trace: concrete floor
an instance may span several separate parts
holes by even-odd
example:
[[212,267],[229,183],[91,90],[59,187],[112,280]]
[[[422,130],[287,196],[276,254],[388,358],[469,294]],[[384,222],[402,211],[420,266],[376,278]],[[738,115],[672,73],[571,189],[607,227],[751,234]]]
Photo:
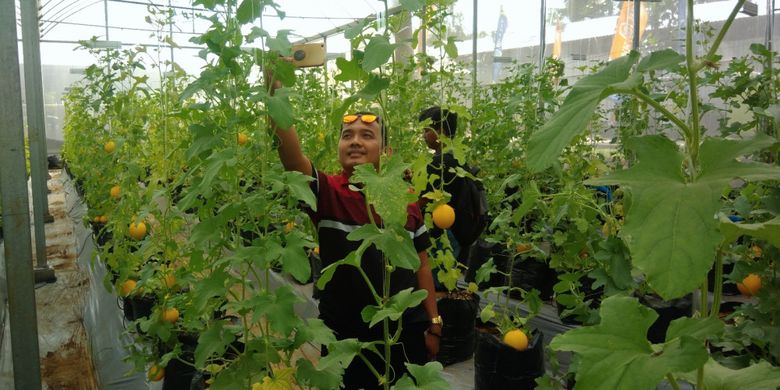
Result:
[[[54,217],[54,222],[45,225],[47,265],[54,270],[57,280],[52,283],[39,283],[35,291],[38,339],[41,364],[41,377],[43,389],[86,390],[99,389],[83,323],[84,296],[90,282],[87,272],[77,264],[78,252],[74,234],[74,221],[70,216],[65,200],[66,195],[62,180],[66,178],[59,170],[51,170],[48,185],[51,192],[48,197],[50,214]],[[12,352],[10,338],[10,320],[6,317],[3,328],[2,350],[0,354],[0,389],[14,389]],[[0,255],[4,251],[0,244]]]

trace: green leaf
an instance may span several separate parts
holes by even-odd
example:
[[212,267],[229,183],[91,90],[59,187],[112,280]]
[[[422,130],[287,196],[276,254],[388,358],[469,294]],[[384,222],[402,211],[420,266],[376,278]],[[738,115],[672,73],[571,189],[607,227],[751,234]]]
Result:
[[415,250],[411,236],[413,233],[408,231],[401,225],[393,224],[381,229],[371,223],[360,227],[349,234],[347,238],[354,241],[363,241],[364,244],[372,244],[387,257],[390,264],[394,266],[415,271],[419,268],[420,263],[419,256]]
[[360,67],[359,57],[355,57],[348,61],[342,57],[338,57],[336,60],[336,65],[340,72],[338,75],[334,76],[335,80],[344,82],[349,81],[358,81],[365,80],[369,74]]
[[732,222],[724,216],[720,217],[720,230],[723,235],[726,243],[735,242],[740,236],[745,235],[750,236],[757,239],[766,240],[776,247],[780,247],[780,216],[762,223],[746,224],[737,224]]
[[421,0],[400,0],[400,5],[401,3],[402,7],[411,12],[416,12],[420,10],[423,6],[425,1]]
[[284,88],[278,90],[276,95],[268,97],[266,102],[269,114],[279,128],[286,129],[290,128],[294,122],[294,118],[292,106],[290,102],[287,98],[280,95],[279,92]]
[[188,84],[187,86],[181,93],[178,99],[182,102],[188,99],[198,92],[201,91],[206,83],[201,79],[197,79]]
[[698,180],[724,184],[735,178],[741,178],[747,180],[780,180],[780,166],[756,162],[737,162],[738,157],[749,155],[771,146],[776,142],[775,138],[760,134],[753,139],[736,141],[718,138],[706,138],[702,143],[700,150],[701,174]]
[[376,35],[370,38],[370,42],[366,45],[364,58],[362,64],[362,68],[365,72],[369,72],[379,67],[387,62],[392,55],[394,50],[397,45],[389,42],[388,38],[382,35]]
[[458,55],[458,52],[456,44],[456,40],[455,36],[452,36],[448,37],[447,42],[444,48],[445,52],[449,58],[453,59],[457,59]]
[[704,318],[694,318],[684,317],[671,321],[666,334],[666,341],[668,342],[676,338],[687,336],[699,341],[703,342],[709,337],[720,334],[723,330],[724,326],[723,322],[718,319],[710,317]]
[[[762,361],[758,363],[742,369],[736,370],[725,367],[721,365],[711,358],[704,366],[704,385],[707,390],[724,390],[747,389],[776,389],[780,387],[780,368],[771,366],[768,362]],[[683,376],[693,383],[695,383],[697,377],[695,372]]]
[[765,109],[758,107],[753,107],[753,111],[758,114],[770,117],[776,122],[780,122],[780,105],[776,104],[771,104]]
[[416,200],[416,196],[409,191],[409,185],[404,179],[404,173],[408,166],[402,162],[400,158],[383,159],[379,173],[375,170],[373,164],[362,164],[355,167],[354,173],[350,179],[350,183],[363,184],[362,191],[368,202],[380,216],[386,225],[405,225],[407,220],[407,206]]
[[369,327],[372,327],[386,318],[396,322],[403,314],[405,310],[419,305],[427,296],[427,290],[413,290],[413,288],[407,288],[390,297],[384,306],[376,306],[372,305],[364,307],[361,313],[364,322],[369,323]]
[[677,338],[663,345],[659,351],[655,350],[646,339],[647,331],[658,316],[653,310],[638,303],[635,298],[615,296],[603,300],[600,310],[601,324],[578,328],[556,336],[551,343],[552,348],[559,351],[572,351],[577,357],[579,363],[575,377],[578,389],[654,389],[667,373],[691,371],[704,364],[709,356],[703,344],[689,337]]
[[[294,84],[297,78],[295,70],[296,70],[295,66],[291,63],[286,61],[277,61],[273,66],[273,75],[277,80],[281,81],[282,85],[290,86]],[[290,93],[290,89],[280,89],[276,91],[275,95],[283,99],[288,97]]]
[[391,388],[395,390],[450,390],[452,387],[442,376],[443,367],[441,363],[434,361],[427,363],[423,366],[407,363],[406,366],[414,381],[406,374]]
[[[715,216],[720,208],[720,197],[722,189],[735,177],[751,180],[780,179],[780,167],[756,162],[738,162],[737,158],[748,155],[771,145],[774,141],[768,137],[759,136],[754,139],[738,141],[710,138],[705,139],[700,150],[701,174],[692,182],[686,182],[681,169],[684,157],[674,142],[660,135],[631,138],[625,146],[637,152],[638,163],[628,170],[614,172],[603,178],[588,180],[587,184],[619,184],[629,189],[633,199],[620,235],[631,252],[634,264],[647,275],[648,283],[665,299],[681,297],[697,288],[701,278],[710,268],[721,239],[718,229],[720,222]],[[724,225],[729,233],[736,229],[728,230],[730,225]]]
[[383,90],[387,89],[390,84],[390,80],[373,74],[369,76],[369,81],[361,90],[356,93],[356,96],[365,100],[374,100],[379,94]]
[[194,0],[192,5],[202,5],[206,8],[212,10],[217,6],[218,0]]
[[632,197],[632,203],[626,216],[621,236],[631,253],[634,265],[645,273],[649,284],[665,299],[681,297],[697,287],[714,260],[716,247],[720,241],[714,216],[719,208],[719,198],[722,185],[704,181],[686,183],[681,170],[683,157],[674,142],[660,135],[633,138],[627,142],[626,146],[637,152],[638,161],[631,169],[614,172],[603,178],[585,181],[589,184],[619,184],[627,188]]
[[480,320],[484,323],[486,323],[492,320],[496,315],[496,313],[494,309],[494,304],[491,302],[486,305],[480,312]]
[[[564,147],[568,145],[575,136],[584,131],[600,101],[611,93],[613,88],[618,85],[625,89],[631,85],[621,84],[629,79],[631,67],[637,62],[639,55],[633,50],[630,54],[610,62],[605,68],[597,73],[584,77],[577,82],[565,99],[560,109],[542,128],[532,134],[527,152],[528,166],[532,171],[538,172],[554,163],[557,159]],[[634,83],[639,83],[642,79],[634,79]]]
[[360,267],[360,260],[363,252],[370,246],[370,242],[367,241],[362,243],[358,249],[348,254],[345,258],[335,262],[328,266],[322,269],[320,277],[317,282],[316,287],[323,290],[327,284],[332,278],[337,268],[343,265],[349,265],[357,267]]
[[535,181],[531,181],[527,187],[523,189],[522,196],[521,195],[522,203],[518,208],[514,210],[512,216],[512,220],[515,224],[519,224],[522,219],[535,207],[537,201],[541,195],[539,190]]
[[363,19],[357,21],[354,25],[348,28],[344,32],[344,38],[348,40],[352,40],[360,35],[368,24],[372,22],[372,20],[367,18]]
[[297,171],[285,171],[283,176],[286,184],[286,189],[288,190],[295,200],[303,202],[314,211],[316,211],[317,205],[316,198],[310,187],[309,183],[314,180],[313,177],[304,175]]
[[245,301],[251,303],[253,312],[253,323],[258,323],[263,316],[265,316],[270,327],[275,331],[286,336],[290,334],[294,329],[300,325],[302,320],[295,312],[294,308],[296,304],[303,301],[293,290],[290,285],[284,285],[272,291],[265,291],[259,292],[254,296]]
[[311,268],[309,258],[305,248],[314,245],[304,238],[304,233],[297,231],[293,231],[285,236],[286,244],[284,247],[282,255],[279,259],[282,265],[283,271],[290,274],[301,283],[305,283],[311,276]]
[[344,339],[327,344],[328,351],[328,355],[319,359],[316,368],[308,359],[302,358],[296,362],[297,367],[296,380],[301,384],[307,384],[322,389],[336,389],[340,387],[342,374],[344,370],[361,350],[364,344],[356,339]]
[[475,280],[478,283],[487,282],[492,274],[498,272],[498,270],[492,258],[479,267],[476,273]]
[[683,61],[685,61],[685,56],[679,54],[676,50],[670,49],[665,49],[659,51],[653,52],[641,59],[637,68],[637,71],[642,72],[653,71],[663,69],[670,70]]
[[291,30],[283,29],[277,31],[277,37],[270,37],[266,39],[266,44],[269,50],[276,52],[284,56],[288,56],[292,54],[292,45],[288,39],[288,35]]
[[301,339],[307,342],[310,342],[314,344],[327,345],[336,341],[335,335],[331,329],[326,326],[322,320],[315,318],[305,319],[306,325],[298,328],[296,336],[300,336]]
[[220,144],[220,138],[215,135],[210,128],[201,125],[193,124],[188,127],[191,132],[192,132],[193,142],[188,149],[186,157],[190,159],[202,153],[207,153],[218,145]]
[[223,326],[224,321],[220,320],[212,322],[200,335],[195,353],[195,363],[196,367],[204,367],[206,361],[213,356],[222,356],[229,346],[235,339],[232,333],[225,330]]
[[230,276],[222,269],[215,269],[203,279],[198,282],[198,289],[193,290],[193,302],[194,306],[198,312],[202,312],[208,303],[213,298],[223,298],[226,294],[226,282]]
[[265,0],[244,0],[237,9],[236,14],[236,18],[241,24],[245,24],[255,20],[256,19],[261,16],[264,6]]
[[315,367],[311,361],[305,358],[301,358],[296,361],[297,369],[295,375],[297,383],[304,385],[308,385],[320,389],[339,389],[342,380],[344,369],[338,365],[331,365],[323,366],[322,361]]
[[216,242],[220,240],[222,236],[221,228],[224,224],[224,220],[218,216],[207,218],[201,221],[193,227],[191,239],[193,242],[204,243]]

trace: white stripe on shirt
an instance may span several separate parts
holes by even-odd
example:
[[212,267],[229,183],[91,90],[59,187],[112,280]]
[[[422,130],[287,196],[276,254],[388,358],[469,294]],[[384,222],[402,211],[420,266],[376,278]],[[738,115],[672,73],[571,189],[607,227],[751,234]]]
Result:
[[[361,227],[363,225],[350,225],[346,224],[333,220],[321,220],[318,225],[318,229],[321,228],[330,228],[342,231],[347,233],[351,233]],[[424,234],[427,230],[426,226],[422,225],[420,228],[413,232],[409,232],[410,238],[414,239]]]

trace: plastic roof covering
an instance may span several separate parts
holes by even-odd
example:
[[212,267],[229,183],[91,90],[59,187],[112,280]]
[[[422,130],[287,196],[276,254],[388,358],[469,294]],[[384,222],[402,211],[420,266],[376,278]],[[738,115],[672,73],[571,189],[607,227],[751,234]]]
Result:
[[[150,9],[164,10],[171,9],[176,13],[171,28],[174,42],[183,47],[194,46],[189,39],[206,31],[210,23],[202,18],[192,16],[199,13],[207,15],[212,14],[202,6],[193,6],[190,0],[40,0],[42,64],[84,65],[92,63],[92,58],[84,52],[73,52],[74,42],[89,39],[94,36],[101,40],[119,41],[126,45],[144,44],[155,45],[159,42],[155,36],[156,27],[146,21]],[[274,36],[280,28],[290,30],[289,39],[293,41],[320,33],[379,12],[384,11],[385,2],[376,0],[344,0],[332,1],[310,0],[277,1],[286,15],[283,21],[269,6],[262,19],[264,29]],[[398,0],[388,0],[388,7],[396,5]],[[168,35],[169,29],[166,25],[162,33]],[[17,3],[17,20],[19,15]]]
[[[176,12],[172,28],[173,40],[181,47],[195,47],[188,40],[208,29],[209,22],[193,16],[204,6],[193,6],[191,0],[39,0],[41,4],[42,63],[47,64],[72,65],[77,66],[91,64],[93,59],[85,52],[74,52],[75,41],[87,39],[93,36],[130,45],[137,44],[156,45],[155,28],[144,19],[150,14],[146,8],[163,10],[171,8]],[[262,18],[264,28],[274,36],[279,29],[291,29],[289,38],[293,41],[315,35],[384,10],[385,2],[380,0],[276,0],[287,16],[282,21],[269,7]],[[500,12],[504,11],[509,21],[504,37],[504,49],[537,45],[540,38],[540,0],[482,0],[479,5],[478,17],[479,37],[477,41],[478,52],[489,52],[493,50],[496,25]],[[614,34],[616,15],[597,20],[593,19],[567,24],[562,38],[566,41]],[[696,17],[702,20],[723,20],[735,1],[697,0]],[[473,15],[473,0],[457,0],[453,8],[465,33],[470,34]],[[349,45],[337,36],[328,40],[328,52],[339,53],[348,51]],[[547,0],[547,11],[566,8],[565,0]],[[471,39],[456,42],[461,54],[471,53]],[[548,23],[545,36],[548,43],[555,39],[555,31]],[[187,70],[195,71],[197,67],[192,68],[182,63],[181,55],[174,60]],[[400,0],[388,0],[388,7],[396,6]],[[660,0],[664,3],[675,4],[680,0]],[[758,14],[766,13],[761,3]],[[621,2],[608,1],[618,8]],[[194,56],[195,48],[184,56]]]
[[[73,82],[81,78],[80,70],[94,62],[94,58],[85,50],[74,50],[76,41],[96,37],[101,40],[119,41],[126,45],[150,44],[148,59],[159,63],[169,60],[172,52],[176,63],[191,75],[198,75],[204,63],[197,55],[200,49],[188,40],[209,28],[210,21],[191,17],[203,6],[193,6],[191,0],[39,0],[41,5],[41,49],[47,117],[47,137],[56,140],[62,140],[62,119],[64,112],[60,98],[62,92]],[[501,78],[503,65],[494,63],[493,56],[534,63],[538,62],[541,25],[541,0],[479,0],[477,19],[478,82],[491,82]],[[581,74],[580,67],[607,58],[622,2],[611,0],[546,0],[547,21],[544,27],[548,56],[557,37],[562,43],[561,58],[566,61],[567,75]],[[289,40],[293,41],[316,35],[384,10],[385,2],[380,0],[275,0],[287,16],[281,21],[270,8],[263,14],[263,28],[274,36],[282,28],[290,30]],[[735,27],[726,40],[723,53],[728,57],[747,54],[750,42],[765,42],[766,17],[739,23],[748,16],[740,14]],[[470,56],[472,51],[473,11],[474,0],[456,0],[453,5],[453,17],[446,23],[458,37],[456,45],[461,56]],[[158,36],[168,36],[167,24],[155,37],[155,27],[146,21],[149,9],[174,9],[173,40],[180,48],[173,51],[158,42]],[[695,18],[706,21],[724,20],[737,0],[695,0]],[[652,50],[664,47],[680,48],[680,26],[674,23],[663,36],[660,31],[654,36]],[[327,38],[327,52],[338,55],[349,52],[349,42],[340,34]],[[682,0],[660,0],[647,3],[677,13]],[[495,41],[502,9],[507,18],[502,44]],[[582,11],[585,3],[612,6],[609,12]],[[562,14],[562,32],[557,36],[555,25],[550,16],[553,12]],[[762,0],[752,0],[758,7],[759,16],[766,15],[766,6]],[[388,0],[388,8],[398,5],[401,0]],[[428,53],[437,57],[436,49],[429,46]],[[58,146],[51,143],[48,151],[55,152]],[[420,22],[413,18],[412,25],[415,29]],[[738,41],[730,42],[735,36],[741,36]],[[657,11],[651,18],[660,18]]]

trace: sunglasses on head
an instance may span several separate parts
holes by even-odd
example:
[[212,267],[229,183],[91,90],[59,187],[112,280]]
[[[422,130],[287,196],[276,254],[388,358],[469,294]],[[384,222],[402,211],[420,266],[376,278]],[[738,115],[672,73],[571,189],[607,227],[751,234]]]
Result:
[[360,119],[364,123],[369,124],[378,120],[378,116],[373,114],[349,114],[344,116],[342,122],[345,124],[350,124]]

